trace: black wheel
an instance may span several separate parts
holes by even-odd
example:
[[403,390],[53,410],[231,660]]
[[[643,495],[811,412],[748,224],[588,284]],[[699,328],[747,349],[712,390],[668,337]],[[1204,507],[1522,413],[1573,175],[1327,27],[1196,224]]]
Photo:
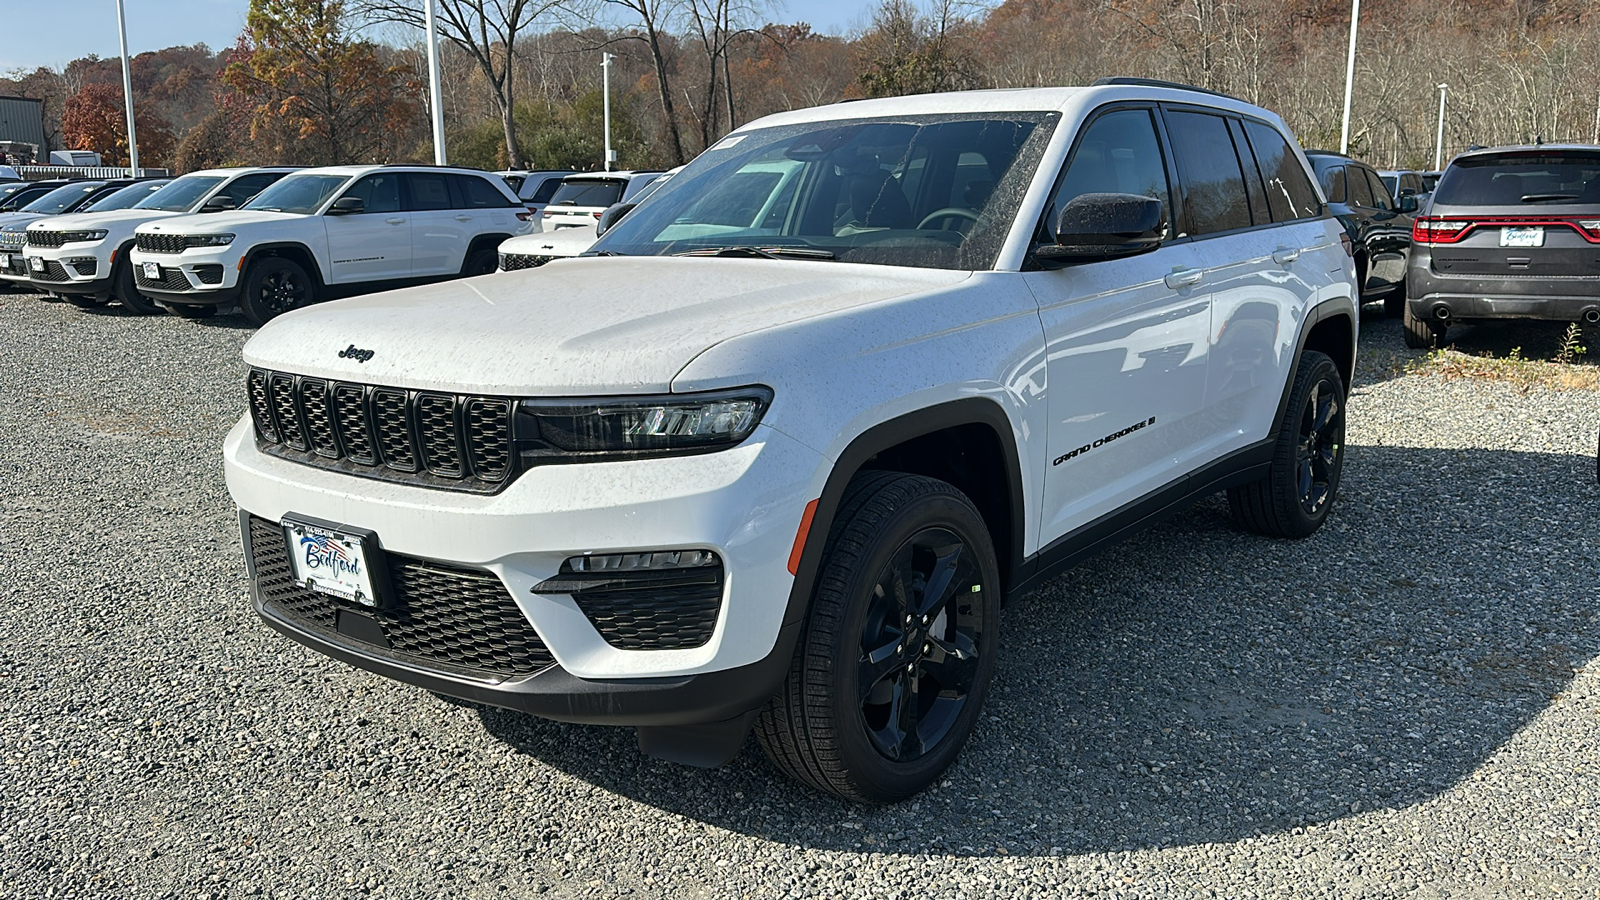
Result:
[[125,309],[140,315],[148,315],[161,313],[161,307],[138,292],[132,264],[129,258],[130,247],[119,251],[113,279],[113,294]]
[[497,269],[498,265],[497,251],[491,247],[484,247],[469,252],[463,264],[461,272],[461,277],[470,277],[492,273]]
[[1402,320],[1405,343],[1409,349],[1431,349],[1442,343],[1446,327],[1423,319],[1416,318],[1408,301],[1403,307]]
[[1236,523],[1249,530],[1273,537],[1304,538],[1319,529],[1336,499],[1344,459],[1345,393],[1339,369],[1327,355],[1308,350],[1300,360],[1288,405],[1278,426],[1269,474],[1262,480],[1228,490],[1229,507]]
[[266,257],[252,263],[245,275],[239,306],[247,318],[258,326],[281,314],[310,304],[315,299],[312,281],[303,268],[293,261],[278,257]]
[[1402,316],[1407,305],[1407,299],[1404,284],[1395,287],[1383,300],[1383,306],[1385,315],[1390,318],[1397,318]]
[[62,294],[62,298],[71,304],[83,309],[91,309],[103,307],[109,304],[109,298],[91,295],[73,294]]
[[994,668],[998,636],[999,575],[993,546],[981,516],[964,494],[944,481],[895,473],[869,472],[858,476],[847,490],[828,538],[806,627],[782,690],[760,714],[755,732],[767,755],[780,770],[803,783],[857,802],[886,802],[904,799],[925,787],[949,766],[971,732]]
[[193,304],[170,303],[166,305],[166,310],[173,315],[188,319],[200,319],[209,318],[216,314],[217,306]]

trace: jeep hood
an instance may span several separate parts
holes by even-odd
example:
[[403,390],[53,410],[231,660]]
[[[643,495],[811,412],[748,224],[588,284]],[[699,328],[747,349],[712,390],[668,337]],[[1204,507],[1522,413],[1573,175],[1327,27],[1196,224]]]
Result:
[[50,230],[81,230],[130,223],[136,225],[155,219],[167,218],[182,214],[168,211],[141,209],[127,209],[93,213],[77,213],[54,217],[49,224]]
[[301,214],[251,210],[232,211],[198,214],[188,214],[162,219],[139,227],[138,231],[148,233],[205,234],[222,233],[232,228],[289,221],[303,222],[310,217]]
[[[249,364],[308,375],[422,389],[519,396],[666,392],[679,371],[704,350],[739,335],[952,285],[971,276],[968,272],[814,261],[728,258],[592,257],[555,262],[543,267],[387,292],[297,310],[268,323],[244,348]],[[372,353],[365,363],[339,355],[350,347]]]

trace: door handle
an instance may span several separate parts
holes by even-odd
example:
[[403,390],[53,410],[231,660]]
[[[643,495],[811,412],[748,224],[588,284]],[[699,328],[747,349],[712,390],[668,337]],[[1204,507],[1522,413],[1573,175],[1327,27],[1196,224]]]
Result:
[[459,222],[468,222],[472,221],[472,217],[465,215],[458,215],[453,218]]
[[1274,262],[1280,265],[1285,265],[1298,259],[1301,253],[1300,249],[1296,248],[1281,248],[1273,252],[1271,256]]
[[1165,284],[1174,290],[1199,284],[1203,277],[1203,270],[1191,268],[1180,268],[1173,271],[1164,277]]
[[397,225],[405,224],[406,219],[402,217],[390,217],[385,220],[388,224]]

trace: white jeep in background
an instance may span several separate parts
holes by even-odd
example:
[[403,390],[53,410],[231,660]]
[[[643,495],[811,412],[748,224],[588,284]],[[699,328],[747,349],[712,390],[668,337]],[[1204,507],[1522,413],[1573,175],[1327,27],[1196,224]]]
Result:
[[616,204],[632,201],[654,181],[665,173],[658,171],[617,171],[578,174],[566,176],[541,213],[541,231],[548,232],[577,228],[585,229],[593,236],[597,222],[605,209]]
[[479,170],[424,166],[339,166],[299,170],[271,185],[236,211],[165,219],[138,226],[132,258],[138,291],[181,314],[193,314],[193,307],[238,305],[249,320],[260,325],[279,314],[326,298],[494,271],[497,245],[509,236],[528,230],[531,215],[501,178]]
[[[145,314],[160,312],[161,307],[138,294],[130,257],[138,225],[179,215],[228,211],[243,205],[257,193],[295,169],[291,167],[238,167],[197,171],[154,187],[148,195],[126,209],[65,215],[31,223],[27,231],[27,256],[43,261],[31,267],[33,285],[60,295],[80,306],[100,306],[114,299],[133,312]],[[214,311],[214,306],[181,307],[179,311],[205,316]]]
[[996,668],[1002,604],[1165,513],[1224,489],[1235,520],[1246,530],[1292,539],[1316,532],[1334,504],[1343,464],[1344,401],[1357,350],[1355,268],[1300,149],[1276,115],[1231,97],[1165,83],[1113,78],[1091,87],[959,93],[871,100],[778,114],[744,125],[705,152],[574,261],[474,281],[407,289],[295,312],[263,328],[245,347],[247,413],[224,442],[227,484],[238,506],[256,610],[275,629],[332,657],[436,692],[561,720],[634,726],[647,754],[713,766],[736,755],[752,728],[777,768],[816,788],[865,802],[903,799],[939,777],[970,735]]

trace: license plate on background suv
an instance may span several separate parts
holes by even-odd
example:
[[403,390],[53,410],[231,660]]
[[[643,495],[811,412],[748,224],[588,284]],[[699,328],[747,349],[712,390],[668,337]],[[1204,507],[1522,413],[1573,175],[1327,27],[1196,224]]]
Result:
[[12,258],[10,254],[0,253],[0,269],[9,269],[11,265],[11,260]]
[[1507,226],[1500,229],[1500,246],[1505,247],[1530,248],[1542,247],[1544,242],[1545,230],[1542,226],[1515,227]]
[[369,556],[363,535],[336,528],[293,520],[286,517],[283,526],[296,582],[310,590],[331,595],[369,608],[379,604],[369,566]]
[[45,261],[42,257],[27,257],[28,265],[31,270],[35,272],[44,272],[46,268]]
[[153,280],[161,280],[161,268],[160,264],[152,262],[147,262],[142,264],[142,272],[146,279]]

